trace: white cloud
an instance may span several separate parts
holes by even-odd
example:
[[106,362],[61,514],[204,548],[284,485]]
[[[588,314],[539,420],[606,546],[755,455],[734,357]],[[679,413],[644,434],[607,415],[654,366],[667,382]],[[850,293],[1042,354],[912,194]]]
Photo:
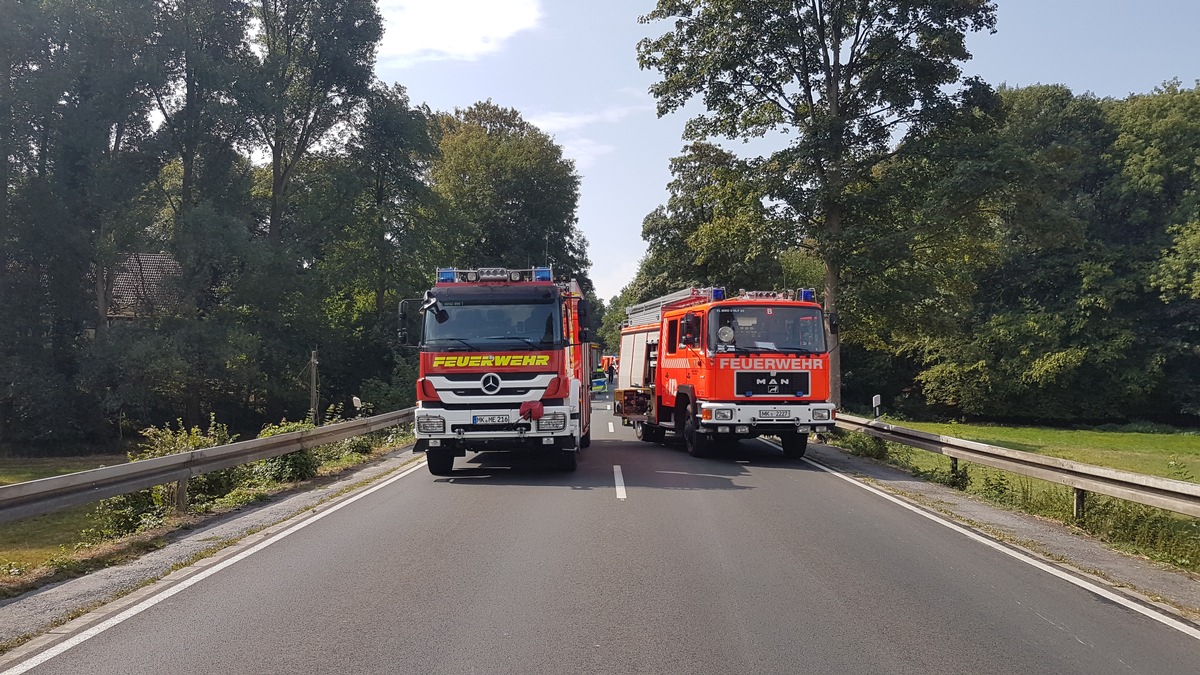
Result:
[[574,160],[578,169],[584,169],[594,164],[598,158],[616,150],[612,144],[594,140],[579,133],[583,129],[597,124],[604,125],[616,124],[637,113],[651,111],[653,107],[640,106],[613,106],[600,111],[579,113],[551,112],[527,115],[526,120],[544,132],[554,136],[556,142],[562,146],[565,155]]
[[379,7],[385,23],[385,33],[379,49],[379,60],[390,65],[403,67],[430,60],[474,60],[499,50],[504,42],[519,32],[537,27],[542,15],[538,0],[380,0]]
[[563,149],[563,154],[567,157],[574,160],[577,169],[582,170],[592,166],[599,157],[613,152],[615,148],[611,145],[580,137],[555,140]]
[[550,112],[528,116],[528,121],[547,133],[554,133],[577,130],[596,123],[616,123],[635,113],[654,110],[652,106],[640,105],[636,106],[612,107],[598,112],[576,113]]

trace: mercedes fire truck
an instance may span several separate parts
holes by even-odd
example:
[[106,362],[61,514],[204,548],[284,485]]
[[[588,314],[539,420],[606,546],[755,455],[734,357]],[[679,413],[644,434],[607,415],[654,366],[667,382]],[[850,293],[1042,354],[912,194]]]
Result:
[[[649,442],[661,442],[669,430],[683,439],[690,455],[707,457],[720,446],[763,435],[779,437],[785,455],[797,459],[805,454],[809,433],[826,431],[835,424],[835,406],[830,402],[829,361],[824,314],[813,289],[782,292],[741,291],[730,298],[723,288],[687,288],[628,308],[620,344],[618,381],[614,396],[614,412],[626,426],[633,425],[636,437]],[[829,333],[837,332],[836,317],[831,316]]]
[[[529,269],[486,268],[472,269],[439,268],[435,286],[427,292],[414,313],[411,300],[400,304],[400,319],[405,341],[419,345],[420,359],[415,418],[416,452],[425,452],[430,473],[440,476],[452,474],[455,457],[465,457],[467,451],[523,451],[543,454],[565,471],[575,470],[577,451],[590,445],[590,376],[594,351],[588,343],[588,304],[576,280],[554,281],[551,267],[537,267]],[[412,321],[418,341],[406,329]]]

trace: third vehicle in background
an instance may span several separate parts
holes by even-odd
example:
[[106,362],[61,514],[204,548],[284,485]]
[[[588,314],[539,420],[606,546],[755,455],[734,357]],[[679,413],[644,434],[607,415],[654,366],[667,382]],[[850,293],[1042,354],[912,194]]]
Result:
[[[718,445],[763,435],[778,436],[786,456],[796,458],[804,456],[809,433],[826,431],[834,426],[835,406],[829,402],[829,359],[824,314],[811,289],[783,292],[742,291],[728,298],[723,288],[689,288],[627,308],[626,328],[622,328],[614,411],[643,441],[663,441],[668,430],[683,438],[690,455],[709,456]],[[831,314],[830,333],[837,332],[836,318]]]

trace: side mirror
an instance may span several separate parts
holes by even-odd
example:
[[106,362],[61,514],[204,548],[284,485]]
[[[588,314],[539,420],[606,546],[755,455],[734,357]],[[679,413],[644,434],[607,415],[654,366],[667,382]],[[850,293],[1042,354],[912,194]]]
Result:
[[831,334],[836,335],[839,331],[839,318],[837,312],[831,312],[828,317],[829,330]]
[[579,339],[581,343],[586,343],[590,342],[590,331],[587,327],[582,327],[579,332]]
[[697,342],[699,323],[698,317],[694,313],[690,312],[683,317],[681,325],[682,331],[681,340],[682,344],[689,346],[694,346]]
[[578,303],[577,308],[580,326],[583,328],[590,327],[590,302],[585,298],[581,298]]
[[398,338],[401,344],[409,345],[409,333],[407,324],[408,318],[408,300],[403,300],[399,302],[398,311]]

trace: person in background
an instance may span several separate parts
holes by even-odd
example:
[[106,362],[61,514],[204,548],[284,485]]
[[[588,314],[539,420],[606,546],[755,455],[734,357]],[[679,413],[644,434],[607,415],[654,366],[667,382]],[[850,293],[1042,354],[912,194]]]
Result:
[[615,360],[610,362],[607,371],[607,379],[610,389],[614,381],[617,370]]

